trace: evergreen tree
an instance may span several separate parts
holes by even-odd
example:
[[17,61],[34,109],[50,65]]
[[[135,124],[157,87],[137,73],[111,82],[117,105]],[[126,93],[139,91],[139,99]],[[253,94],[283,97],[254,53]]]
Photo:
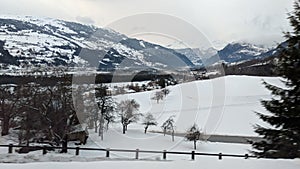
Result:
[[254,148],[257,149],[254,153],[262,157],[279,158],[300,158],[300,0],[296,0],[294,4],[294,11],[290,13],[288,18],[294,31],[285,33],[285,37],[287,40],[287,46],[281,48],[278,61],[276,66],[276,70],[279,75],[284,78],[283,83],[287,86],[283,88],[269,84],[264,81],[265,87],[272,92],[273,98],[270,100],[266,100],[262,101],[262,104],[272,115],[266,115],[259,113],[257,113],[262,120],[270,124],[273,127],[269,128],[258,126],[255,127],[255,131],[264,137],[264,141],[252,143]]
[[160,78],[158,82],[158,84],[162,89],[166,87],[166,80],[164,78]]

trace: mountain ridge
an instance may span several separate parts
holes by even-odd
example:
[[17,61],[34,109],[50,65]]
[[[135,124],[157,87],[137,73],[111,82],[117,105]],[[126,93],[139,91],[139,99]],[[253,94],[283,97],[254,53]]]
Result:
[[[274,55],[278,49],[278,47],[274,48],[267,48],[260,45],[250,44],[252,43],[238,42],[234,42],[226,45],[223,49],[219,50],[213,49],[215,48],[202,49],[198,48],[194,49],[184,48],[186,49],[177,49],[177,51],[184,54],[197,66],[204,66],[204,67],[212,65],[216,63],[237,64],[248,61],[253,60],[263,59]],[[206,52],[204,51],[210,51],[208,52],[204,53]]]
[[[172,49],[167,48],[141,40],[130,38],[113,30],[104,28],[98,28],[93,26],[85,25],[78,23],[48,18],[24,17],[14,17],[0,16],[0,37],[2,52],[0,62],[1,69],[17,69],[27,67],[61,66],[82,67],[94,67],[99,70],[107,70],[136,68],[143,69],[146,67],[153,67],[158,69],[184,67],[193,66],[193,63],[184,55],[179,53]],[[10,58],[10,63],[6,60]]]

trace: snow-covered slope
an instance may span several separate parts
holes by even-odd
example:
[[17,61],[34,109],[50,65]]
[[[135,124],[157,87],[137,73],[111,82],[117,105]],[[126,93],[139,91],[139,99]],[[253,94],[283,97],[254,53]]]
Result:
[[[270,93],[262,84],[262,79],[276,85],[281,85],[280,78],[272,77],[237,76],[236,76],[227,76],[225,77],[202,81],[197,81],[170,87],[169,88],[171,92],[164,100],[158,103],[154,100],[150,99],[154,96],[155,91],[124,95],[116,97],[118,100],[131,99],[136,99],[141,106],[139,111],[144,114],[149,112],[155,115],[158,120],[158,124],[162,124],[169,116],[176,115],[176,132],[185,132],[187,128],[195,123],[202,128],[203,132],[210,134],[232,135],[251,136],[257,136],[252,127],[257,124],[266,125],[258,117],[255,113],[255,111],[267,113],[265,109],[260,105],[260,100],[270,98]],[[142,128],[140,124],[129,126],[129,128]],[[160,125],[151,129],[157,130],[161,130]]]
[[192,66],[193,64],[183,55],[171,49],[166,48],[140,40],[135,39],[131,39],[121,34],[109,29],[105,29],[71,22],[48,18],[8,16],[0,16],[0,67],[4,69],[51,66],[90,66],[102,69],[113,69],[117,67],[121,68],[132,67],[153,67],[162,68],[170,66]]
[[208,59],[213,56],[217,54],[217,50],[215,48],[211,47],[212,48],[202,49],[198,48],[192,49],[188,48],[182,49],[177,49],[175,50],[182,54],[183,54],[189,58],[193,63],[194,65],[199,66],[204,66],[203,63],[204,60]]
[[236,64],[238,63],[256,59],[261,59],[269,57],[274,55],[278,49],[276,48],[265,48],[265,47],[252,44],[248,43],[241,43],[235,42],[237,43],[230,43],[220,50],[217,51],[217,50],[213,48],[203,49],[177,49],[177,51],[185,55],[196,65],[202,66],[206,66],[219,62],[224,62],[232,64]]
[[248,60],[260,58],[265,57],[265,53],[267,53],[270,49],[255,45],[247,43],[232,43],[230,44],[229,44],[223,49],[219,51],[218,52],[218,56],[221,58],[219,59],[229,63],[230,63]]

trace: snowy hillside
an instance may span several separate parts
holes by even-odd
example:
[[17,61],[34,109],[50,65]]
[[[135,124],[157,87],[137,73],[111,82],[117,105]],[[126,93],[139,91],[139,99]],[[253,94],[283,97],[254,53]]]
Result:
[[177,49],[175,50],[182,54],[183,54],[189,58],[193,63],[194,65],[199,66],[204,66],[203,63],[204,60],[208,59],[213,56],[217,54],[217,50],[215,48],[211,47],[210,48],[204,49],[197,48],[193,49],[188,48],[182,49]]
[[[118,100],[131,99],[136,99],[141,106],[139,111],[144,114],[149,112],[155,115],[160,125],[170,116],[176,115],[176,132],[185,132],[187,128],[196,123],[202,128],[203,132],[210,134],[232,135],[249,136],[256,136],[253,130],[253,125],[257,124],[266,125],[256,116],[255,111],[266,113],[265,109],[260,105],[260,100],[270,98],[270,93],[262,84],[262,80],[263,80],[276,85],[281,85],[280,79],[275,77],[263,77],[241,76],[227,76],[225,77],[202,81],[197,81],[170,87],[169,88],[171,92],[164,100],[158,103],[154,100],[150,99],[154,96],[155,91],[124,95],[116,97]],[[132,128],[142,128],[142,126],[138,124],[134,125],[128,127]],[[154,130],[161,130],[160,126],[151,128]]]
[[131,39],[121,34],[111,30],[70,22],[48,18],[8,16],[0,16],[0,67],[3,69],[13,69],[52,66],[67,66],[71,67],[82,66],[89,66],[101,69],[107,69],[137,67],[145,67],[164,68],[169,66],[176,67],[192,66],[193,64],[183,55],[178,53],[171,49],[168,49],[158,45],[135,39]]
[[267,48],[262,47],[247,43],[231,43],[233,44],[229,44],[223,49],[218,52],[220,59],[230,63],[235,62],[243,61],[245,60],[249,60],[262,57],[263,55],[269,51],[269,49]]
[[213,49],[215,48],[201,49],[176,49],[176,51],[185,55],[196,65],[199,66],[207,66],[221,61],[227,63],[231,64],[235,64],[251,60],[268,58],[269,57],[273,56],[277,52],[278,48],[268,48],[261,46],[248,43],[229,43],[223,48],[219,50]]

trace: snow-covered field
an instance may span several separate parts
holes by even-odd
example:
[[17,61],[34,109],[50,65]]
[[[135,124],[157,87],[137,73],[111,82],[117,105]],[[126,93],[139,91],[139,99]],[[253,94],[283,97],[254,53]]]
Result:
[[[261,84],[263,79],[268,82],[273,84],[282,86],[280,78],[270,77],[231,76],[221,78],[202,81],[197,81],[169,87],[170,93],[164,100],[157,103],[156,100],[151,99],[156,91],[138,93],[116,96],[117,101],[128,99],[135,99],[140,105],[140,113],[145,114],[149,112],[153,113],[157,119],[159,125],[155,127],[150,127],[149,130],[160,131],[160,126],[170,115],[176,115],[176,132],[183,132],[194,123],[198,124],[206,134],[256,136],[253,130],[253,125],[258,124],[264,125],[255,114],[256,111],[267,113],[260,104],[260,100],[270,98],[270,92]],[[134,152],[127,153],[121,152],[111,152],[109,159],[105,157],[105,152],[97,151],[80,151],[80,156],[75,156],[75,151],[69,151],[68,154],[60,154],[56,152],[50,152],[43,156],[41,151],[32,152],[26,155],[12,154],[7,154],[7,148],[0,148],[0,161],[7,163],[27,163],[25,164],[0,164],[0,169],[12,169],[22,167],[22,169],[51,168],[73,168],[75,169],[84,167],[95,168],[149,168],[188,168],[231,169],[236,168],[253,169],[268,168],[279,169],[283,168],[290,169],[298,169],[300,165],[300,160],[283,160],[249,159],[225,157],[221,161],[216,157],[197,156],[195,161],[191,161],[190,155],[173,155],[167,154],[167,160],[162,160],[162,154],[155,154],[139,153],[139,160],[134,160],[135,156]],[[91,130],[87,144],[81,147],[121,149],[130,149],[151,150],[160,151],[164,150],[171,151],[181,151],[190,152],[194,149],[192,142],[187,142],[181,137],[176,137],[173,143],[171,137],[156,133],[143,134],[143,127],[140,119],[139,123],[129,125],[128,130],[126,135],[122,134],[121,123],[113,124],[109,130],[104,134],[104,139],[102,142],[97,134]],[[209,153],[238,154],[243,155],[252,150],[251,145],[245,144],[212,143],[210,142],[198,142],[196,152]],[[1,144],[9,142],[9,138],[0,138]],[[75,146],[72,142],[69,146]]]
[[[210,80],[198,81],[167,87],[170,89],[170,93],[164,100],[157,103],[156,100],[151,99],[154,95],[156,91],[152,91],[139,93],[129,94],[116,97],[118,101],[126,99],[135,99],[140,105],[140,111],[143,115],[149,112],[156,116],[159,125],[155,127],[150,128],[150,130],[161,130],[160,125],[170,116],[175,115],[177,132],[184,132],[195,123],[201,128],[204,133],[209,134],[234,135],[243,136],[258,136],[253,130],[253,125],[258,124],[265,125],[254,112],[267,113],[265,109],[261,105],[260,100],[270,98],[271,96],[270,92],[262,85],[262,79],[272,84],[282,86],[280,78],[274,77],[235,76],[227,76],[225,77]],[[142,129],[141,124],[133,124],[128,127],[131,128]]]

